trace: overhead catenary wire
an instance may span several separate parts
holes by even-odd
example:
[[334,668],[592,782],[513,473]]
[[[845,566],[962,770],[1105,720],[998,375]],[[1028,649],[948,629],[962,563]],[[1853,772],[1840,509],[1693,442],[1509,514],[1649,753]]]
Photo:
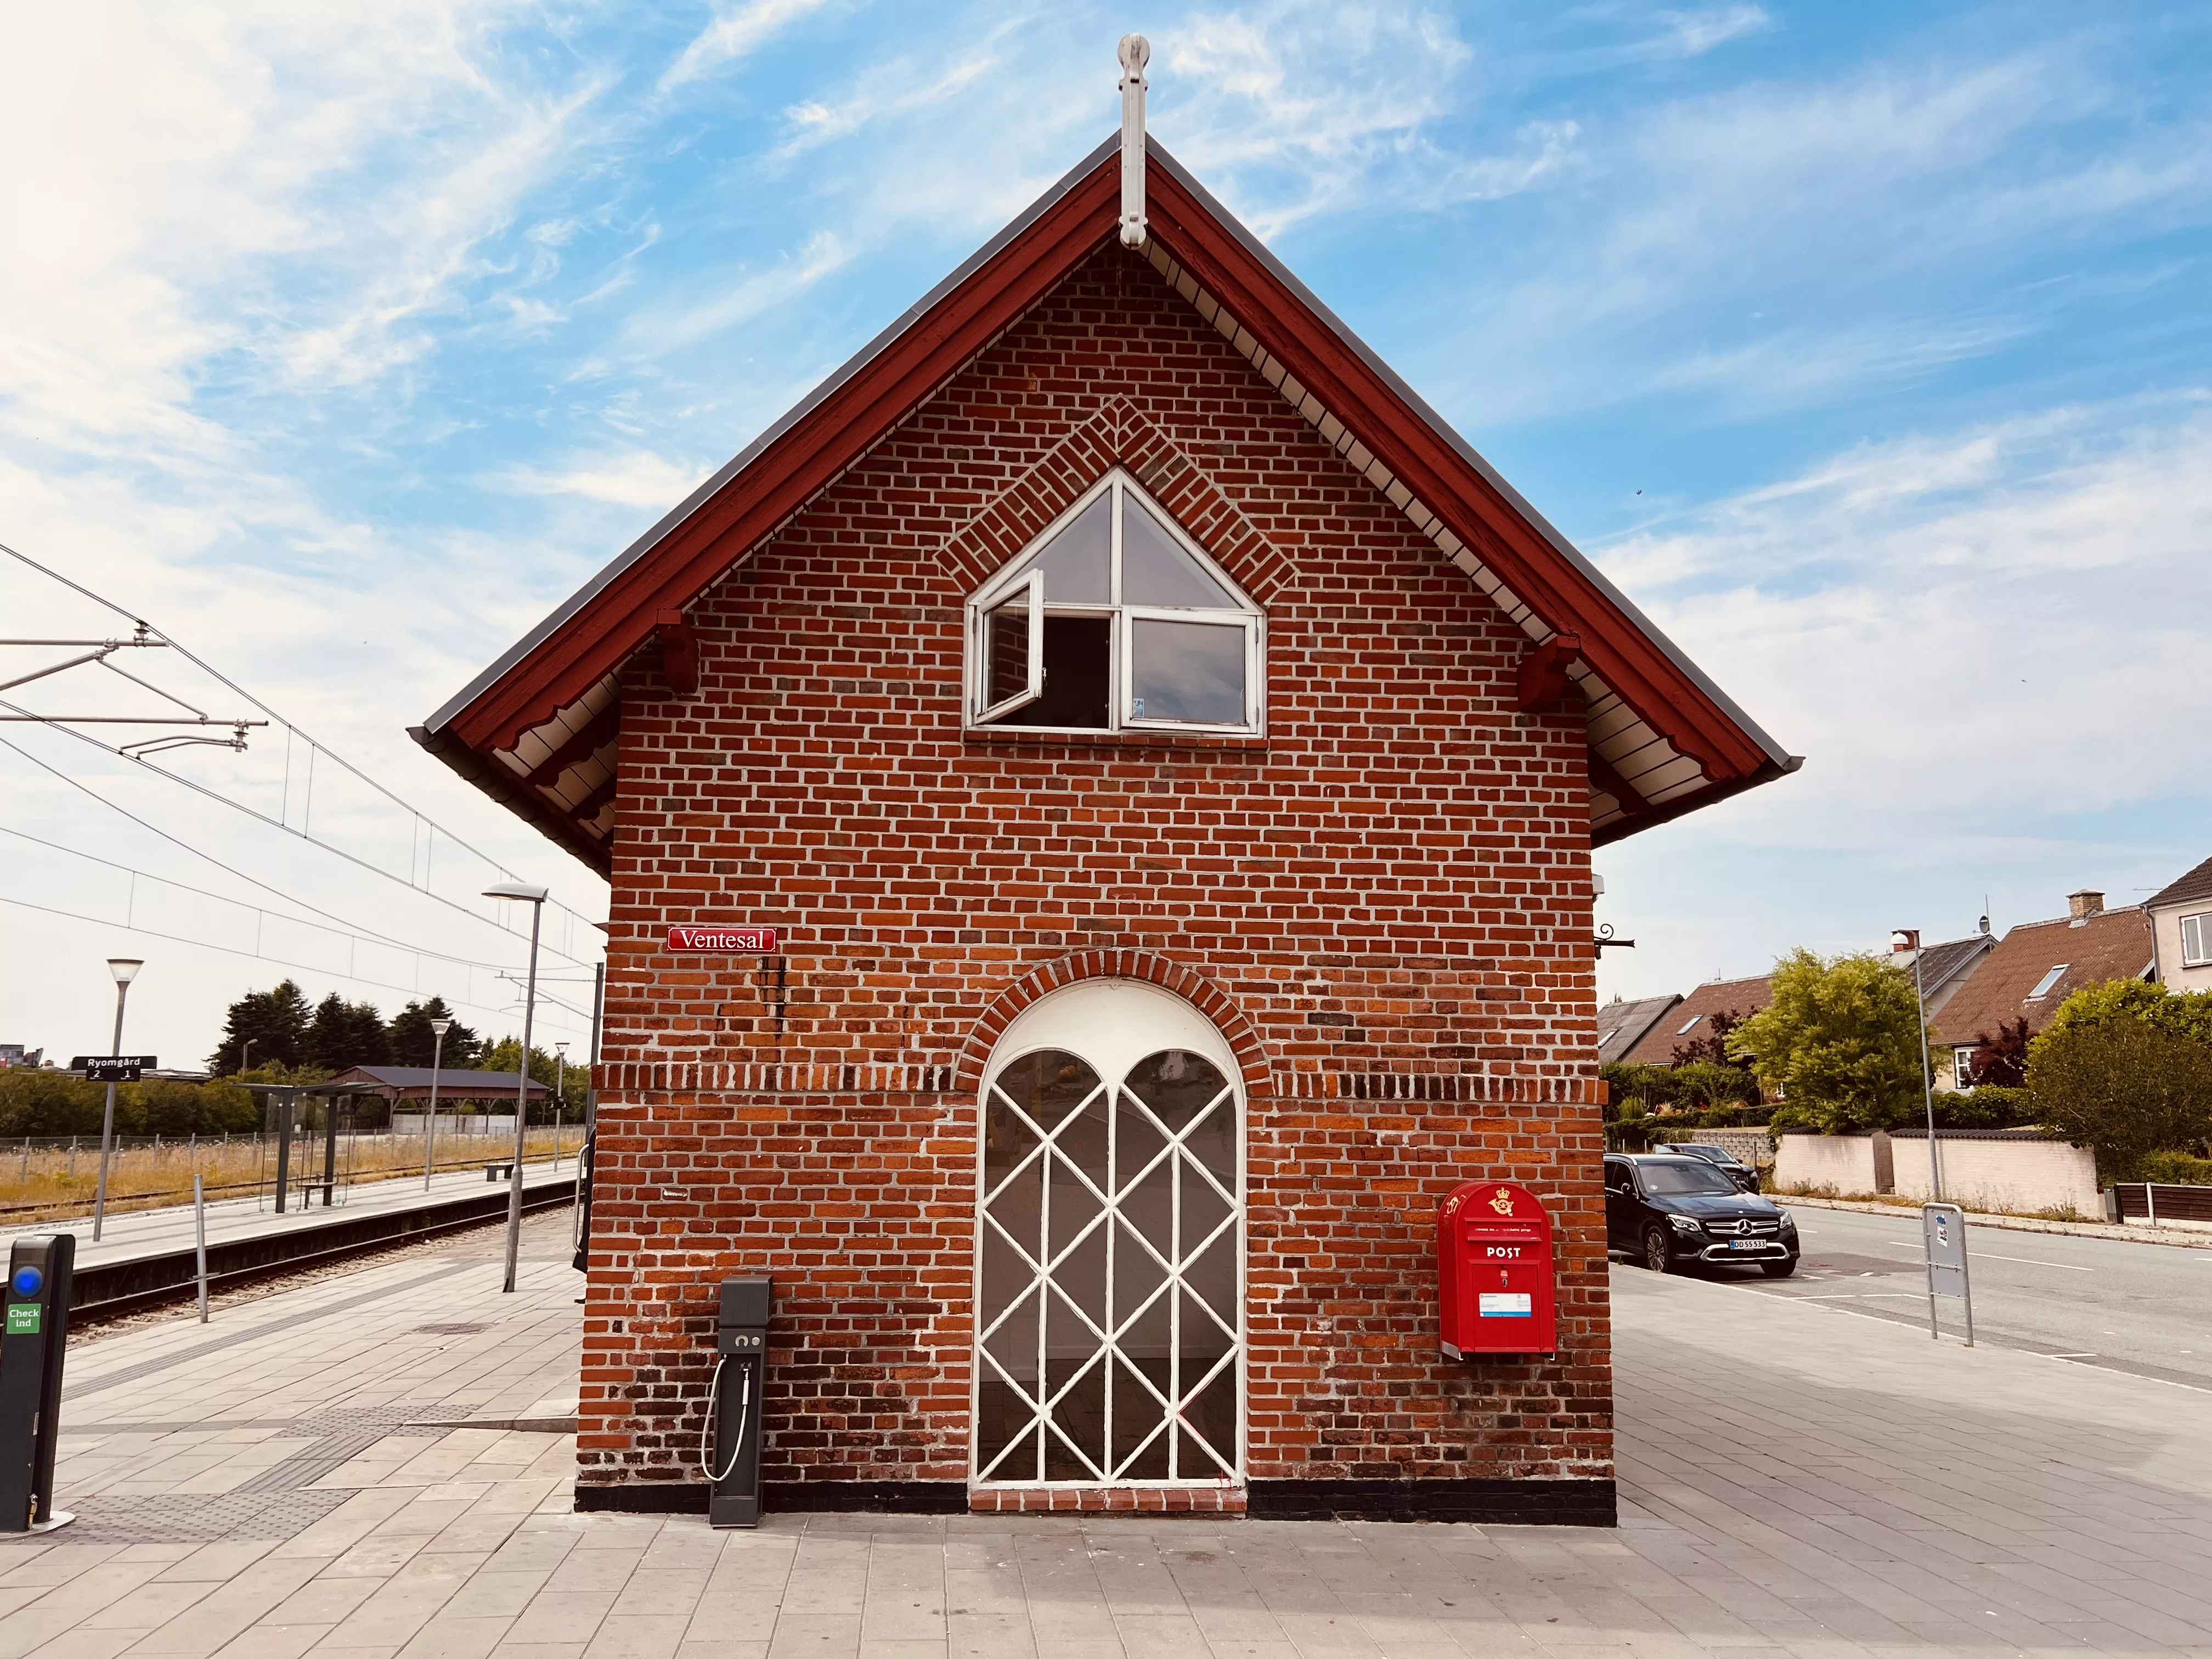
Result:
[[[408,945],[384,938],[361,934],[271,910],[89,854],[1,824],[0,833],[132,877],[133,880],[150,882],[247,912],[258,918],[276,920],[295,927],[308,928],[337,938],[382,949],[404,951],[416,957],[418,968],[425,959],[469,970],[479,970],[502,979],[508,977],[507,969],[501,963],[481,962],[420,946]],[[208,946],[357,982],[421,994],[422,987],[392,987],[383,981],[330,968],[296,963],[270,956],[258,947],[251,952],[211,945]],[[588,1012],[541,991],[540,999],[581,1018],[588,1018]],[[119,926],[129,931],[150,931],[138,928],[134,919],[129,915]],[[561,980],[559,983],[586,982]],[[471,1003],[480,1009],[487,1005]]]
[[[318,752],[421,824],[510,879],[521,878],[496,858],[457,836],[185,647],[131,611],[3,542],[0,552],[134,624],[286,729],[288,743],[295,734],[308,746],[310,768]],[[519,939],[522,931],[438,895],[414,880],[411,855],[410,872],[404,878],[281,822],[204,785],[73,731],[70,735],[216,800],[459,912]],[[598,929],[601,925],[555,898],[555,908],[574,920]],[[549,944],[543,946],[549,953],[580,965],[589,961]]]
[[[258,951],[249,952],[149,927],[118,923],[101,918],[0,895],[0,904],[69,920],[88,923],[197,948],[262,961],[303,973],[387,990],[410,996],[422,995],[420,989],[272,957]],[[495,1017],[507,1017],[519,1012],[519,1004],[495,1006],[454,995],[446,1001]],[[589,1016],[563,1002],[559,1006],[584,1018]]]

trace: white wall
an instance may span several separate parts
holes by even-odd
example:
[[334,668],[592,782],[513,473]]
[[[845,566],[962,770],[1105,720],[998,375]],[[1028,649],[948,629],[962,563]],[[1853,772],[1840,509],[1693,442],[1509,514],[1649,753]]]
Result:
[[[2026,1212],[2070,1207],[2085,1219],[2101,1220],[2104,1210],[2093,1156],[2087,1150],[2056,1140],[1943,1138],[1937,1140],[1944,1199],[1969,1207]],[[1918,1138],[1893,1135],[1895,1189],[1899,1195],[1925,1202],[1930,1195],[1927,1142],[1924,1134]]]
[[2152,912],[2151,918],[2156,959],[2161,980],[2172,991],[2181,992],[2212,989],[2212,965],[2184,968],[2180,922],[2182,917],[2212,908],[2199,899]]
[[1877,1191],[1873,1141],[1869,1136],[1833,1136],[1784,1133],[1778,1138],[1773,1184],[1782,1190],[1801,1188],[1826,1190],[1837,1194],[1869,1194]]

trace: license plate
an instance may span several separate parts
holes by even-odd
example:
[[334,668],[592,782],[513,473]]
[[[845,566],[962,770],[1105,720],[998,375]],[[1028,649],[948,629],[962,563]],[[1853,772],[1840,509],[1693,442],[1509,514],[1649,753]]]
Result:
[[1761,1249],[1766,1247],[1767,1240],[1739,1238],[1729,1242],[1729,1248],[1733,1250],[1750,1250]]

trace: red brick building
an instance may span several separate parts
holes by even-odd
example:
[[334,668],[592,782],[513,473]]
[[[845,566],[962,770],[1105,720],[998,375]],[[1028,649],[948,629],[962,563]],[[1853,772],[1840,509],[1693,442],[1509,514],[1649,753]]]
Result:
[[[1143,1508],[1611,1521],[1611,1390],[1595,1054],[1590,848],[1790,770],[1795,765],[1155,143],[1140,249],[1116,240],[1119,141],[1101,149],[431,720],[417,738],[612,880],[597,1188],[586,1298],[579,1502],[586,1508],[703,1509],[696,1462],[718,1281],[733,1273],[775,1275],[765,1453],[769,1508]],[[1556,1355],[1446,1364],[1438,1352],[1433,1248],[1438,1200],[1464,1179],[1525,1182],[1554,1212],[1560,1342]],[[672,925],[774,926],[772,958],[671,952]]]

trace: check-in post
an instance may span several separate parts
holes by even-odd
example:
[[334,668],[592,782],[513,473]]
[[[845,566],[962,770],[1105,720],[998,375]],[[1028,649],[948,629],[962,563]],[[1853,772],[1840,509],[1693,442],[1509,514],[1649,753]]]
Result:
[[76,1237],[70,1233],[19,1237],[12,1243],[4,1294],[4,1336],[0,1336],[0,1534],[49,1531],[66,1524],[73,1517],[53,1510],[52,1494]]
[[1963,1304],[1966,1346],[1974,1346],[1965,1214],[1960,1206],[1948,1203],[1927,1203],[1923,1208],[1923,1229],[1927,1266],[1931,1339],[1940,1339],[1936,1297],[1942,1295],[1960,1299]]

